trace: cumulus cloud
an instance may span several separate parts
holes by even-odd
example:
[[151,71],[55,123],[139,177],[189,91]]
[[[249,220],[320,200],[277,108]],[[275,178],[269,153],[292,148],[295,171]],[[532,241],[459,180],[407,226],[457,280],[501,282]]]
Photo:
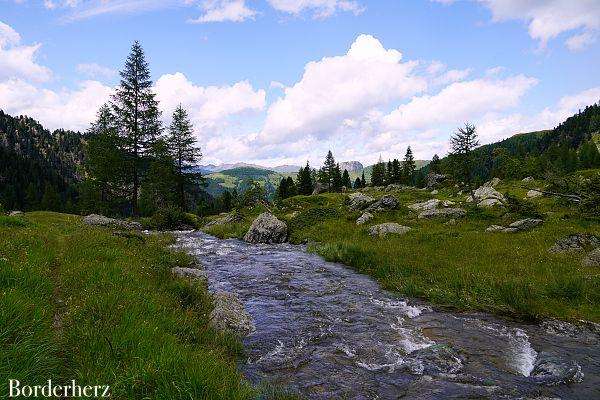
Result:
[[52,75],[49,69],[36,63],[36,54],[41,46],[40,44],[26,45],[21,45],[21,36],[10,26],[0,21],[0,79],[17,78],[25,78],[40,82],[49,80]]
[[372,108],[385,105],[391,101],[402,99],[425,90],[427,85],[424,78],[412,74],[416,62],[401,62],[402,54],[394,49],[385,49],[377,39],[369,35],[360,35],[344,56],[326,57],[319,61],[307,63],[301,80],[291,87],[285,88],[284,95],[273,103],[268,110],[264,127],[258,136],[259,143],[282,143],[308,135],[323,138],[332,135],[344,120],[362,115]]
[[256,16],[257,12],[247,7],[244,0],[207,0],[203,2],[202,7],[205,13],[201,16],[199,18],[190,20],[190,22],[195,23],[222,22],[226,21],[237,22],[241,22],[247,19],[252,19]]
[[354,0],[268,0],[269,4],[274,8],[279,11],[295,15],[298,15],[305,11],[313,11],[313,17],[318,19],[330,17],[338,11],[352,12],[356,15],[361,13],[364,11],[364,7]]

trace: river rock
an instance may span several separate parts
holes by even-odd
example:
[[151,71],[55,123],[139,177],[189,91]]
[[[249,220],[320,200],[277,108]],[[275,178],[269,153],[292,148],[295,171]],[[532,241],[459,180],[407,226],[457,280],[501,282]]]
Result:
[[403,226],[396,223],[384,223],[376,225],[369,227],[369,236],[376,236],[383,237],[389,234],[393,234],[402,235],[406,233],[412,229],[409,227]]
[[597,248],[589,253],[584,259],[582,263],[584,265],[582,266],[591,267],[600,267],[600,248]]
[[463,361],[457,352],[447,346],[437,344],[415,351],[410,355],[420,361],[423,366],[422,373],[430,375],[435,374],[455,374],[463,369]]
[[530,190],[526,193],[527,198],[535,198],[543,196],[543,194],[541,191],[534,189]]
[[584,375],[579,364],[572,360],[567,360],[542,352],[538,356],[530,376],[539,382],[548,385],[553,385],[579,383],[583,380]]
[[254,221],[244,237],[244,241],[252,243],[264,243],[268,244],[281,243],[285,242],[287,238],[288,229],[286,224],[282,221],[278,219],[272,214],[268,212],[266,212],[259,215]]
[[101,215],[91,214],[83,218],[84,223],[88,225],[95,226],[109,227],[114,228],[134,230],[142,230],[142,225],[138,222],[109,218]]
[[370,212],[365,212],[357,219],[356,224],[359,225],[365,224],[374,218],[373,214],[369,213]]
[[214,308],[210,315],[210,325],[214,328],[221,331],[228,331],[240,337],[246,336],[255,330],[255,327],[251,317],[235,293],[225,292],[216,292],[213,296],[213,302]]
[[583,251],[587,248],[596,248],[600,247],[600,238],[594,235],[588,234],[573,234],[557,240],[553,246],[548,250],[552,253],[576,252]]
[[317,182],[314,187],[312,194],[312,195],[316,195],[327,192],[328,190],[326,186],[318,182]]
[[399,206],[398,200],[394,197],[390,195],[386,195],[381,198],[367,208],[367,212],[374,212],[385,211],[395,209]]
[[11,211],[9,214],[9,216],[21,216],[25,214],[21,211],[15,210],[16,211]]
[[175,267],[171,269],[173,275],[184,278],[199,279],[207,279],[207,275],[205,271],[200,269],[194,268],[179,267]]
[[543,223],[543,220],[539,219],[534,219],[528,218],[530,219],[525,219],[517,221],[512,223],[506,227],[498,225],[492,225],[486,229],[486,232],[493,232],[514,233],[529,230]]
[[349,200],[349,204],[348,207],[353,210],[361,210],[368,206],[376,201],[373,197],[366,195],[362,193],[353,193],[348,196]]
[[453,219],[460,218],[466,216],[466,211],[461,208],[440,208],[438,209],[431,209],[422,211],[418,216],[419,219],[446,218],[455,218]]

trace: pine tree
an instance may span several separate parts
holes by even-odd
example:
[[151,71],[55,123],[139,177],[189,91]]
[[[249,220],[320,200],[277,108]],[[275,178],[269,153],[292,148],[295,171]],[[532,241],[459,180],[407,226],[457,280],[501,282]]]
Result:
[[119,133],[123,140],[123,146],[127,154],[128,168],[127,182],[131,187],[131,203],[133,215],[139,215],[138,198],[141,181],[143,177],[144,157],[150,154],[154,144],[162,131],[158,103],[152,90],[152,85],[149,68],[141,45],[136,40],[126,61],[124,69],[120,72],[121,80],[115,94],[112,99],[112,106],[117,122]]
[[397,158],[392,161],[392,173],[391,171],[392,179],[393,183],[401,183],[402,181],[402,171],[400,162]]
[[278,187],[275,194],[275,198],[280,201],[288,197],[289,197],[288,190],[288,182],[286,178],[282,178],[279,183]]
[[414,175],[416,170],[416,166],[413,155],[410,145],[407,149],[402,165],[403,174],[405,178],[407,184],[413,184]]
[[433,173],[439,174],[441,171],[441,162],[439,156],[436,154],[435,153],[429,165],[429,171]]
[[342,175],[341,170],[339,164],[336,164],[334,168],[333,169],[331,176],[332,185],[331,190],[336,191],[340,191],[340,190],[342,186]]
[[153,155],[149,163],[146,176],[142,183],[142,188],[140,198],[140,210],[142,215],[150,215],[160,211],[173,210],[176,206],[178,202],[176,163],[171,154],[166,140],[156,140],[151,150]]
[[366,180],[365,177],[364,170],[362,171],[361,182],[361,187],[363,187],[363,188],[367,186]]
[[353,188],[356,189],[358,189],[362,187],[362,182],[360,177],[357,177],[354,182]]
[[54,186],[47,182],[46,181],[44,192],[42,197],[40,206],[42,210],[60,211],[61,200],[59,195]]
[[385,173],[385,164],[381,158],[381,156],[379,160],[372,168],[371,182],[371,186],[382,186],[384,185]]
[[347,188],[348,189],[352,188],[352,185],[350,177],[348,172],[347,169],[344,169],[342,176],[342,186]]
[[336,162],[330,149],[327,155],[323,166],[320,171],[319,177],[319,181],[327,186],[327,189],[330,190],[334,187],[334,180],[336,172]]
[[287,183],[288,197],[292,197],[297,195],[298,193],[296,185],[292,177],[287,177]]
[[393,170],[392,172],[393,167],[392,163],[389,159],[388,162],[384,164],[384,184],[387,185],[393,183]]
[[450,141],[455,169],[454,171],[455,177],[462,180],[469,188],[473,179],[473,173],[472,169],[473,165],[473,159],[472,152],[479,144],[476,129],[474,125],[466,123],[464,128],[460,128],[451,136]]
[[298,193],[304,195],[309,195],[313,193],[314,187],[314,183],[311,170],[308,161],[306,166],[300,169],[297,177],[298,181],[297,187],[298,189]]
[[167,139],[171,155],[175,161],[177,185],[179,207],[185,212],[187,211],[187,204],[185,195],[186,191],[186,187],[202,179],[200,173],[190,171],[202,156],[200,150],[196,145],[196,140],[193,134],[193,126],[189,119],[187,112],[179,105],[174,112],[169,130],[169,135]]

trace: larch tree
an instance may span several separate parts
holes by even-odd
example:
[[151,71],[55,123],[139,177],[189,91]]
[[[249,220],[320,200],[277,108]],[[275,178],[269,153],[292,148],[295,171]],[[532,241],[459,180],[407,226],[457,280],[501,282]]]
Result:
[[416,165],[412,151],[410,145],[407,149],[403,162],[402,166],[403,172],[404,177],[405,175],[406,183],[411,184],[413,180],[416,169]]
[[126,153],[128,168],[128,183],[131,187],[131,205],[133,215],[139,215],[138,201],[140,186],[144,170],[144,159],[150,155],[154,144],[162,132],[158,103],[152,90],[152,84],[149,67],[143,50],[139,42],[135,40],[123,69],[120,73],[121,78],[120,83],[112,99],[112,108],[115,116],[119,134],[123,140],[123,147]]
[[167,141],[171,155],[174,158],[177,182],[177,194],[179,206],[183,212],[187,211],[187,205],[185,193],[187,187],[197,182],[201,178],[197,172],[191,170],[202,156],[193,133],[193,126],[185,109],[180,104],[175,110],[172,117],[172,121],[169,127],[169,131]]

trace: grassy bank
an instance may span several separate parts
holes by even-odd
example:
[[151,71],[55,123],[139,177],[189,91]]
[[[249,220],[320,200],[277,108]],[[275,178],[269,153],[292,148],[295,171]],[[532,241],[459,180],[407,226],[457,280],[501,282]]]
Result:
[[[552,254],[547,251],[556,240],[569,234],[586,232],[600,235],[600,225],[595,221],[582,218],[573,207],[559,200],[545,197],[523,201],[530,205],[528,210],[481,209],[462,203],[468,212],[466,218],[458,220],[456,225],[447,225],[445,220],[421,220],[406,207],[412,203],[432,198],[447,199],[457,202],[464,201],[465,195],[458,195],[456,188],[446,188],[435,196],[426,191],[408,190],[389,193],[369,191],[368,194],[378,197],[384,194],[392,194],[400,201],[401,207],[397,210],[377,214],[374,220],[363,226],[357,226],[355,222],[360,213],[351,211],[345,206],[346,194],[325,194],[317,196],[300,196],[284,200],[282,205],[273,210],[276,215],[288,223],[292,242],[316,242],[309,247],[328,260],[341,262],[377,279],[385,288],[407,296],[422,298],[435,304],[463,310],[479,310],[526,319],[536,319],[553,317],[570,320],[581,319],[600,321],[600,270],[581,266],[582,254]],[[484,232],[492,224],[505,225],[533,214],[544,219],[544,224],[530,231],[513,234]],[[263,210],[259,208],[244,210],[245,220],[237,224],[210,227],[209,232],[221,237],[240,237],[248,229],[253,217]],[[372,239],[368,234],[368,226],[383,222],[396,222],[414,228],[407,235]],[[520,182],[503,182],[497,189],[523,199],[528,189]],[[539,187],[543,182],[532,182],[531,187]]]
[[24,385],[44,384],[49,379],[60,384],[74,379],[81,385],[110,385],[113,399],[248,399],[257,397],[256,391],[242,379],[235,366],[236,357],[241,350],[238,341],[209,329],[208,318],[212,305],[205,286],[171,277],[170,267],[189,264],[187,256],[165,250],[171,239],[167,236],[115,235],[112,231],[84,226],[79,217],[50,213],[32,213],[22,217],[0,216],[0,382],[2,397],[8,393],[8,379],[19,379]]

